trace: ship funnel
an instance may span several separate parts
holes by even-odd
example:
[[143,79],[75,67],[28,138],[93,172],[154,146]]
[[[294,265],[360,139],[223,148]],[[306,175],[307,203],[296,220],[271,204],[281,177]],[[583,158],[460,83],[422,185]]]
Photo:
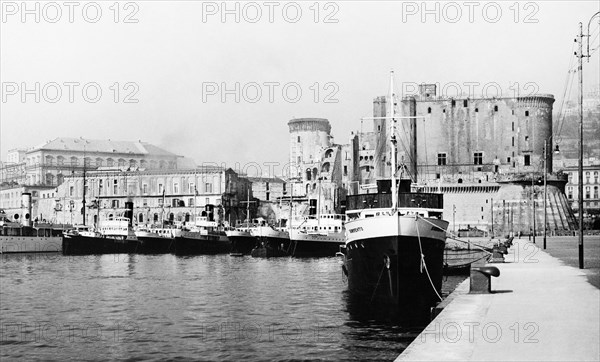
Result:
[[22,222],[23,226],[32,226],[32,194],[30,193],[22,193],[22,203],[24,215],[23,213],[22,218]]
[[128,223],[131,228],[133,225],[133,202],[131,201],[126,201],[125,204],[125,208],[126,208],[124,216],[129,219]]

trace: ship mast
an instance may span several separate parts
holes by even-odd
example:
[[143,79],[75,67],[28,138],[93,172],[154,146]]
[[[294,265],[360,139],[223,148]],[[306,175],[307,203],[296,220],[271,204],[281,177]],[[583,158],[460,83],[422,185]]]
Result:
[[390,125],[390,132],[391,154],[391,179],[392,207],[392,211],[395,211],[397,208],[397,192],[396,177],[397,163],[396,144],[397,142],[395,132],[396,132],[395,123],[394,91],[394,85],[393,80],[394,74],[393,69],[390,73],[390,79],[389,102],[389,116],[391,120]]

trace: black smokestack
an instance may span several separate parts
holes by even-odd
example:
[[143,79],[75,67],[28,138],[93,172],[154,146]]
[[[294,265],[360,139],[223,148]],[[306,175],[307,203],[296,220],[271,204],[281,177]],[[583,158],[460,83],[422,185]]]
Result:
[[133,217],[133,202],[131,201],[126,201],[125,204],[125,208],[126,208],[124,216],[130,220],[128,221],[130,228],[133,224],[133,221],[132,223]]

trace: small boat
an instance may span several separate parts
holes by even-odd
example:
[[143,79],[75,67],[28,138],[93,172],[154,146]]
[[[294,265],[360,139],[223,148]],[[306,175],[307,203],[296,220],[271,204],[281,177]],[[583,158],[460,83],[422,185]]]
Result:
[[68,255],[118,254],[136,252],[138,244],[138,240],[131,226],[131,219],[126,217],[115,217],[105,221],[99,229],[95,230],[93,227],[85,225],[78,225],[64,234],[63,241],[63,254]]
[[235,227],[225,231],[226,234],[231,243],[231,250],[230,255],[237,256],[232,254],[249,255],[253,249],[257,246],[257,238],[253,235],[251,231],[255,226],[255,224],[250,222],[246,222],[236,225]]
[[334,214],[321,214],[316,216],[310,216],[290,231],[290,237],[292,244],[292,255],[295,257],[318,257],[335,256],[340,246],[344,245],[345,239],[345,229],[344,224],[346,219],[346,215]]
[[22,198],[25,209],[25,215],[20,219],[24,222],[12,221],[9,219],[4,211],[0,210],[0,253],[40,253],[61,252],[62,248],[62,230],[55,229],[52,224],[42,223],[33,223],[31,220],[31,193],[23,193]]
[[179,235],[175,237],[174,250],[175,254],[180,255],[211,254],[216,254],[229,253],[231,249],[231,243],[227,237],[223,228],[216,222],[211,220],[206,216],[197,216],[193,222],[186,222]]
[[291,255],[289,233],[287,230],[275,228],[267,223],[263,218],[258,218],[255,227],[251,229],[251,233],[257,240],[257,246],[252,250],[251,255],[254,257],[282,257]]
[[487,260],[492,255],[489,251],[482,249],[454,248],[446,248],[444,252],[444,275],[464,275],[469,274],[471,265],[481,260]]
[[138,246],[136,251],[139,253],[152,254],[170,253],[174,247],[174,241],[176,236],[180,235],[181,230],[176,228],[143,227],[142,227],[138,227],[134,232],[138,239]]

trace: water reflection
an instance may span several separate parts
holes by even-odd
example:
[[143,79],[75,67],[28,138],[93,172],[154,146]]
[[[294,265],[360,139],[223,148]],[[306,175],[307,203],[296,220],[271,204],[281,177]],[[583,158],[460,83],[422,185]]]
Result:
[[0,267],[0,315],[1,339],[0,358],[10,360],[22,357],[45,360],[134,358],[154,360],[175,359],[235,360],[239,359],[262,360],[313,359],[339,360],[394,359],[419,331],[412,326],[404,325],[382,308],[353,300],[347,293],[340,266],[336,258],[312,259],[255,259],[250,257],[232,258],[227,255],[184,257],[169,255],[138,255],[64,256],[54,254],[46,257],[40,256],[2,255]]

